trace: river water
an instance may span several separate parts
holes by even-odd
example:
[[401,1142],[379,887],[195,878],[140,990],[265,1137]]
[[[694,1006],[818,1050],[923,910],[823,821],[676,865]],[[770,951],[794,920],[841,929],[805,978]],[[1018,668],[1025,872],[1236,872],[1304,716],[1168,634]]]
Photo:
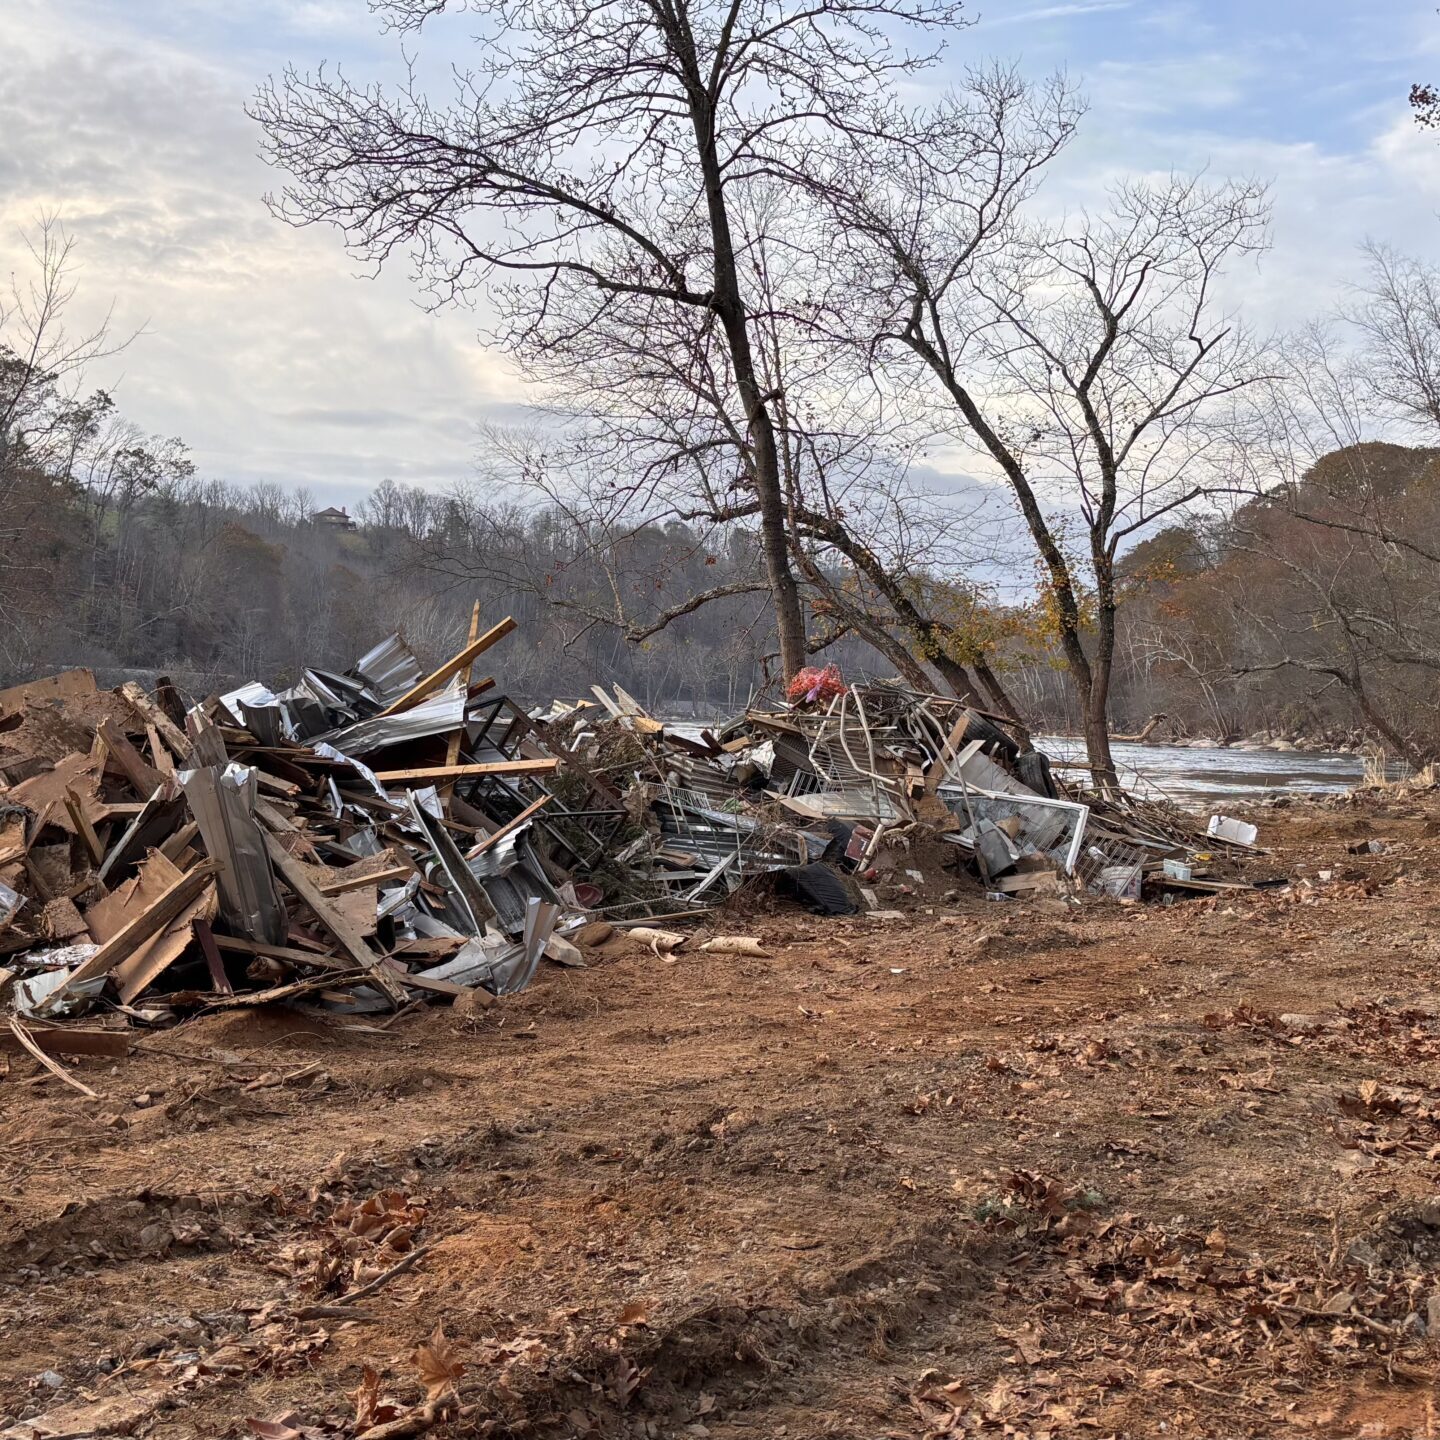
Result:
[[[1356,755],[1329,753],[1255,751],[1234,749],[1197,749],[1163,744],[1143,745],[1118,743],[1113,746],[1114,757],[1121,772],[1122,783],[1142,793],[1161,793],[1184,805],[1259,798],[1276,791],[1314,795],[1348,790],[1363,777],[1363,761]],[[1037,745],[1056,762],[1085,760],[1083,743],[1078,738],[1037,737]],[[1081,772],[1057,767],[1059,775],[1081,779]]]
[[[1176,745],[1116,743],[1112,747],[1122,784],[1138,794],[1171,799],[1190,808],[1217,805],[1225,801],[1257,800],[1277,791],[1314,795],[1347,791],[1363,778],[1363,760],[1356,755],[1321,752],[1280,752],[1233,749],[1195,749]],[[1081,769],[1065,769],[1065,763],[1085,761],[1084,742],[1077,737],[1038,736],[1035,743],[1055,762],[1059,777],[1077,780],[1085,778]],[[698,737],[704,722],[683,720],[665,722],[678,732]]]

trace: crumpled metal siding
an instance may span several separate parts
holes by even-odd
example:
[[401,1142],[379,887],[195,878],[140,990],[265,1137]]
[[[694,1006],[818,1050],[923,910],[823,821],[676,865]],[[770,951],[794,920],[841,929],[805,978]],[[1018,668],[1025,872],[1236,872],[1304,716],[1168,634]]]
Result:
[[207,767],[180,772],[177,777],[210,857],[221,865],[216,878],[222,916],[237,933],[266,944],[280,944],[288,932],[288,919],[275,882],[263,835],[254,815],[258,786],[255,769],[232,762],[224,767]]

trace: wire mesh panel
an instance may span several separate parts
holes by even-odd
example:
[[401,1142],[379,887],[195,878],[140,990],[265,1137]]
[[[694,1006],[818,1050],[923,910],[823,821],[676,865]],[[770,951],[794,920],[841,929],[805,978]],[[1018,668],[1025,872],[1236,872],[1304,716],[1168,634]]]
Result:
[[1139,898],[1142,870],[1145,854],[1141,849],[1113,838],[1106,838],[1084,846],[1074,870],[1075,877],[1084,888],[1093,892],[1109,894],[1119,898]]
[[[1013,839],[1022,853],[1040,853],[1048,856],[1067,873],[1073,873],[1081,852],[1089,811],[1086,806],[1064,801],[1054,801],[1041,797],[997,793],[970,787],[941,785],[936,792],[953,814],[968,824],[987,820],[1009,832],[1014,829]],[[1005,822],[1019,821],[1018,828]]]

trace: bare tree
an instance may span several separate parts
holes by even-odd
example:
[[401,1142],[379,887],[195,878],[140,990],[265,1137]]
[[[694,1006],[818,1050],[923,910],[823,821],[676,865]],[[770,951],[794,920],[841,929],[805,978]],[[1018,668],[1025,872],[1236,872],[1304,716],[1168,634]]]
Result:
[[336,224],[355,253],[378,265],[407,249],[438,302],[460,298],[488,282],[504,313],[503,337],[519,352],[542,352],[618,315],[641,335],[680,324],[713,333],[724,356],[723,384],[736,394],[754,456],[753,484],[784,669],[797,669],[804,652],[804,623],[789,554],[774,409],[756,366],[747,276],[732,224],[737,194],[758,178],[771,185],[798,184],[815,134],[869,132],[887,124],[884,104],[891,76],[914,72],[930,58],[897,48],[895,35],[906,26],[941,32],[959,23],[959,0],[622,0],[597,6],[576,0],[523,3],[378,0],[391,25],[413,34],[449,7],[476,15],[479,69],[459,77],[452,104],[435,106],[410,86],[396,96],[330,76],[289,73],[261,89],[254,106],[271,160],[294,177],[275,209],[293,222]]
[[973,78],[969,92],[935,120],[955,137],[926,153],[872,158],[829,181],[840,234],[855,255],[855,329],[880,362],[907,355],[938,384],[937,424],[980,453],[1013,495],[1039,564],[1045,602],[1079,707],[1090,764],[1100,784],[1116,784],[1107,714],[1115,652],[1116,564],[1124,546],[1154,524],[1228,481],[1224,440],[1206,423],[1221,402],[1264,375],[1262,350],[1235,315],[1223,310],[1215,287],[1225,264],[1262,247],[1268,211],[1264,189],[1253,183],[1212,186],[1186,179],[1118,185],[1105,212],[1048,224],[1022,224],[1021,210],[1041,170],[1071,136],[1078,108],[1062,80],[1036,90],[1006,71]]
[[0,505],[23,457],[29,456],[36,464],[50,461],[52,447],[64,448],[77,429],[77,395],[88,365],[125,347],[135,336],[113,337],[108,312],[96,326],[76,331],[66,321],[76,294],[76,245],[55,216],[42,216],[33,233],[20,237],[31,264],[28,276],[12,273],[7,293],[0,293]]
[[1360,339],[1359,373],[1377,417],[1387,417],[1419,431],[1428,438],[1440,434],[1440,268],[1372,241],[1365,244],[1366,272],[1343,316]]

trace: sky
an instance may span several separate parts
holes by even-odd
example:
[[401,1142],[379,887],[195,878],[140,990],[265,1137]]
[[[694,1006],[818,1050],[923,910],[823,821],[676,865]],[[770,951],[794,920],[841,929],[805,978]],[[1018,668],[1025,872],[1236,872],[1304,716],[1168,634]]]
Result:
[[[122,411],[148,431],[185,439],[203,473],[242,484],[263,480],[310,487],[322,503],[353,504],[383,477],[442,490],[471,472],[481,423],[521,418],[528,396],[504,358],[480,343],[481,316],[461,309],[426,314],[402,267],[374,279],[361,274],[331,230],[292,230],[269,215],[262,197],[275,184],[243,107],[259,83],[288,64],[341,63],[355,80],[395,76],[401,53],[360,0],[0,0],[0,277],[24,270],[21,233],[42,214],[57,214],[79,247],[79,319],[113,308],[116,332],[144,332],[91,379],[114,389]],[[1405,100],[1412,81],[1440,80],[1440,18],[1433,0],[971,0],[976,23],[956,39],[930,81],[938,86],[995,57],[1037,76],[1064,67],[1090,101],[1082,133],[1051,181],[1047,204],[1094,205],[1120,176],[1206,168],[1213,176],[1259,176],[1274,184],[1273,250],[1232,280],[1250,315],[1264,327],[1297,324],[1336,302],[1357,273],[1357,247],[1368,237],[1440,261],[1440,137],[1416,131]],[[467,59],[464,23],[448,22],[421,45],[427,70]]]

